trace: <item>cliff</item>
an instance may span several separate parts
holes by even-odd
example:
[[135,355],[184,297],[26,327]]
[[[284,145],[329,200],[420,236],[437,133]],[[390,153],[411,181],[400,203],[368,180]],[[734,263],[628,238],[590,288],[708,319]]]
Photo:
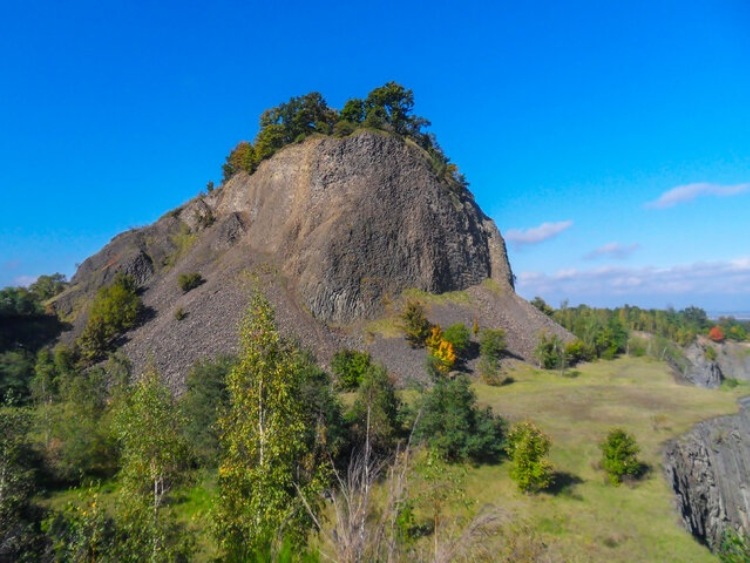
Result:
[[737,415],[717,418],[699,423],[690,432],[667,444],[664,455],[666,476],[676,496],[676,504],[685,527],[699,540],[715,550],[718,546],[724,531],[728,526],[747,534],[750,530],[750,415],[750,398],[741,400],[741,409]]

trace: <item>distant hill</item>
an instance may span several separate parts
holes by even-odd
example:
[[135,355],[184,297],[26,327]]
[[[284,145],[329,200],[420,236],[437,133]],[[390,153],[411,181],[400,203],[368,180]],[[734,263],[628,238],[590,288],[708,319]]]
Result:
[[[139,368],[151,357],[164,376],[179,390],[187,370],[198,358],[236,350],[238,323],[244,314],[249,290],[257,285],[275,305],[281,330],[295,335],[325,363],[342,345],[369,350],[399,378],[418,377],[424,373],[424,352],[411,350],[393,326],[408,291],[422,296],[431,318],[440,323],[461,322],[506,330],[510,354],[530,361],[539,331],[548,330],[569,339],[569,334],[515,293],[504,241],[494,222],[481,211],[464,184],[437,172],[429,153],[412,141],[388,132],[361,128],[344,138],[316,134],[299,143],[288,145],[260,164],[251,176],[240,170],[221,187],[169,212],[152,225],[120,234],[96,254],[84,261],[71,281],[71,287],[55,299],[54,307],[74,328],[62,338],[69,343],[83,330],[95,291],[112,281],[117,271],[131,274],[138,284],[147,313],[144,324],[126,334],[121,347]],[[205,282],[185,294],[178,285],[179,275],[198,272]]]

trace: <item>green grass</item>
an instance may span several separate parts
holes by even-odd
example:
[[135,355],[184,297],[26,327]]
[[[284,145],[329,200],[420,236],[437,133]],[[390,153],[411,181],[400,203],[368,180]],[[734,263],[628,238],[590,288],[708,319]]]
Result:
[[467,291],[457,291],[434,294],[414,288],[410,288],[403,291],[395,301],[388,299],[385,305],[386,311],[385,315],[366,324],[363,332],[371,338],[377,335],[387,339],[404,337],[400,315],[407,300],[413,299],[422,303],[425,307],[428,318],[430,313],[430,306],[437,306],[453,304],[461,304],[466,305],[471,304],[472,299]]
[[[476,468],[469,471],[466,486],[468,496],[510,510],[529,524],[550,547],[551,555],[564,561],[713,561],[713,556],[684,530],[673,507],[673,497],[661,470],[661,450],[666,441],[684,432],[700,420],[737,411],[737,400],[743,389],[709,390],[676,384],[663,363],[641,358],[623,358],[609,362],[600,362],[579,366],[577,378],[560,377],[559,372],[546,372],[524,366],[510,373],[515,382],[504,387],[474,386],[481,404],[488,405],[512,422],[527,419],[535,421],[552,439],[551,459],[560,477],[561,486],[556,494],[544,493],[533,497],[518,492],[508,475],[509,463]],[[598,446],[610,428],[621,426],[634,435],[641,448],[640,458],[651,468],[641,481],[616,487],[610,485],[599,467],[600,451]]]
[[411,288],[403,291],[401,296],[407,299],[415,299],[420,301],[427,305],[467,304],[471,303],[471,298],[467,291],[455,291],[436,294],[430,293],[419,289]]

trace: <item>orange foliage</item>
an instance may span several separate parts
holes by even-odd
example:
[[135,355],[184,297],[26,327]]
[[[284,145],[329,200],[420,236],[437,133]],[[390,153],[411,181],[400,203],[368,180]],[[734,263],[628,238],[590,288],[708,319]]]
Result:
[[725,336],[724,332],[721,327],[717,325],[711,328],[708,334],[708,338],[715,342],[722,342],[725,340]]

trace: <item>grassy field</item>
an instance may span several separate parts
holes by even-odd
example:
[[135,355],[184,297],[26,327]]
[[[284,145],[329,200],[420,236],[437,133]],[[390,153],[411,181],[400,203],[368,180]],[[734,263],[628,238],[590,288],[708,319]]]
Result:
[[[672,494],[662,473],[661,452],[664,442],[687,430],[700,420],[737,411],[737,398],[749,391],[742,386],[729,390],[706,390],[676,383],[663,363],[646,359],[622,358],[611,362],[599,362],[582,366],[575,377],[563,377],[557,372],[544,372],[523,365],[511,373],[514,382],[503,387],[475,386],[480,401],[511,421],[532,419],[552,438],[551,458],[559,474],[556,491],[533,496],[518,492],[508,476],[508,464],[475,468],[468,473],[466,485],[469,496],[500,507],[526,523],[549,547],[549,559],[571,561],[714,561],[714,557],[683,529],[673,508]],[[616,487],[608,484],[598,465],[600,454],[598,446],[610,428],[619,426],[634,434],[641,449],[641,458],[651,469],[641,481]]]

